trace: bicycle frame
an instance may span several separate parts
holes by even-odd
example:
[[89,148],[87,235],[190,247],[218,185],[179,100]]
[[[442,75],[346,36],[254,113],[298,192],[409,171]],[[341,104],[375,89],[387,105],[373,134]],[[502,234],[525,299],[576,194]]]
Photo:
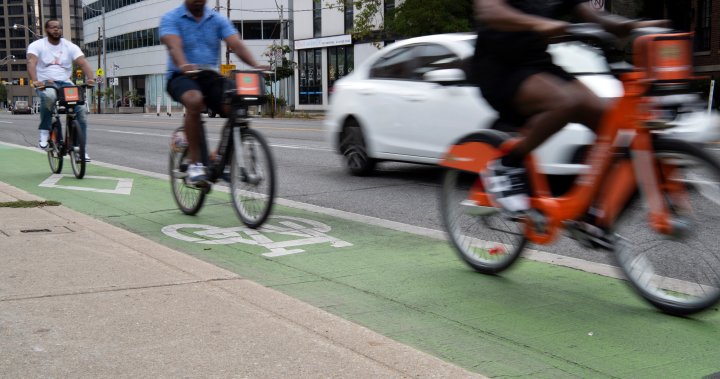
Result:
[[[663,178],[672,173],[673,167],[671,163],[658,164],[654,156],[652,127],[647,122],[653,119],[650,100],[646,97],[656,85],[686,83],[697,78],[691,77],[686,67],[691,51],[687,46],[691,33],[640,37],[636,43],[635,50],[645,54],[653,48],[650,44],[659,41],[660,48],[676,49],[678,53],[666,61],[652,60],[644,61],[646,68],[620,75],[624,90],[624,96],[618,99],[604,116],[597,131],[597,138],[590,150],[586,160],[588,168],[577,177],[572,187],[563,196],[552,197],[547,176],[539,172],[532,155],[528,156],[526,163],[532,190],[531,207],[542,216],[540,224],[535,217],[526,217],[525,236],[533,243],[548,244],[555,240],[565,220],[575,220],[586,214],[592,204],[597,210],[598,224],[610,227],[620,214],[626,202],[638,187],[649,207],[649,224],[661,233],[668,234],[673,232],[669,209],[661,191],[670,191],[674,196],[683,197],[684,188],[667,184]],[[497,149],[484,142],[468,142],[453,145],[441,162],[441,166],[477,173],[486,168],[488,162],[501,156],[517,143],[519,139],[510,139]],[[478,178],[472,186],[468,198],[480,207],[494,207]],[[655,76],[650,69],[658,71]]]

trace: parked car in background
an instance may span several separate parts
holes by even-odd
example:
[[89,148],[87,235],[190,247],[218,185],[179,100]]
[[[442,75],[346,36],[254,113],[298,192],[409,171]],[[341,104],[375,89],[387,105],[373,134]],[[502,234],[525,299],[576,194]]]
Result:
[[[360,65],[351,73],[335,83],[325,122],[328,140],[344,158],[347,169],[354,175],[366,175],[372,172],[378,161],[396,161],[429,164],[437,164],[450,145],[460,138],[480,129],[493,127],[497,119],[497,113],[482,97],[479,89],[468,81],[475,44],[475,34],[458,33],[426,36],[404,40],[383,48]],[[616,98],[623,95],[622,83],[611,74],[608,64],[600,51],[580,42],[569,42],[550,45],[549,51],[555,63],[572,73],[601,98]],[[573,175],[583,170],[582,153],[595,139],[594,133],[583,125],[569,124],[537,149],[535,155],[543,172],[552,175]],[[667,99],[671,104],[660,106],[670,108],[676,127],[666,130],[684,139],[699,141],[717,139],[718,125],[717,115],[704,112],[702,98],[690,95],[691,99]]]
[[18,102],[17,100],[13,106],[12,113],[13,114],[31,114],[31,110],[29,106],[27,101],[22,101],[18,100]]

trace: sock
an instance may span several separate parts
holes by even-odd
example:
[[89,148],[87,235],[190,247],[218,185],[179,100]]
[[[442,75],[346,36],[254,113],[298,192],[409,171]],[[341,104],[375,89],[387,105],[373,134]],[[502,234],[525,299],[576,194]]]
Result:
[[40,142],[44,144],[48,142],[50,132],[47,130],[40,130]]

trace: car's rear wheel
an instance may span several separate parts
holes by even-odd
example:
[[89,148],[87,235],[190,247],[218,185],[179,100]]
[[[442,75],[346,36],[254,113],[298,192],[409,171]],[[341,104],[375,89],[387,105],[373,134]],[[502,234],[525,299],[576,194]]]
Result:
[[365,140],[361,127],[356,120],[350,118],[346,123],[341,135],[340,141],[340,151],[344,158],[345,165],[351,174],[357,176],[365,176],[371,173],[375,169],[377,161],[368,156]]

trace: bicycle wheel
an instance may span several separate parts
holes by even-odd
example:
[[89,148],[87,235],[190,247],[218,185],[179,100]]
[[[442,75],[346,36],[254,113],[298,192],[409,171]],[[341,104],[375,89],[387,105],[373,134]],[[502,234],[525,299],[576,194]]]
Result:
[[458,256],[466,263],[477,271],[486,274],[493,274],[501,272],[509,267],[517,260],[527,243],[524,233],[524,223],[521,219],[513,218],[493,209],[481,209],[468,201],[468,196],[474,183],[479,180],[479,174],[455,169],[448,169],[444,174],[440,196],[440,209],[445,228]]
[[664,312],[679,315],[687,315],[701,311],[716,304],[720,297],[720,248],[716,228],[720,223],[720,165],[709,153],[696,146],[680,141],[659,140],[655,144],[656,160],[663,173],[661,178],[663,197],[672,215],[676,231],[671,235],[662,234],[648,225],[648,210],[641,201],[636,201],[626,208],[614,227],[616,260],[634,289],[646,300]]
[[53,122],[50,132],[50,136],[48,143],[47,155],[50,168],[53,173],[57,174],[61,173],[63,166],[63,159],[62,132],[61,125],[56,122]]
[[69,126],[72,130],[70,140],[70,160],[73,172],[76,178],[81,179],[84,177],[86,168],[85,155],[85,138],[83,133],[77,120],[73,120]]
[[263,224],[269,215],[274,203],[276,183],[274,160],[268,144],[262,135],[254,130],[247,128],[240,129],[242,145],[242,150],[244,167],[239,167],[237,148],[233,148],[231,163],[231,178],[230,182],[232,203],[238,216],[245,225],[251,228],[258,228]]
[[169,174],[173,197],[180,210],[185,214],[190,215],[195,215],[201,208],[205,200],[207,189],[191,186],[186,184],[187,170],[188,163],[186,161],[188,151],[183,129],[179,128],[173,134],[169,158]]

